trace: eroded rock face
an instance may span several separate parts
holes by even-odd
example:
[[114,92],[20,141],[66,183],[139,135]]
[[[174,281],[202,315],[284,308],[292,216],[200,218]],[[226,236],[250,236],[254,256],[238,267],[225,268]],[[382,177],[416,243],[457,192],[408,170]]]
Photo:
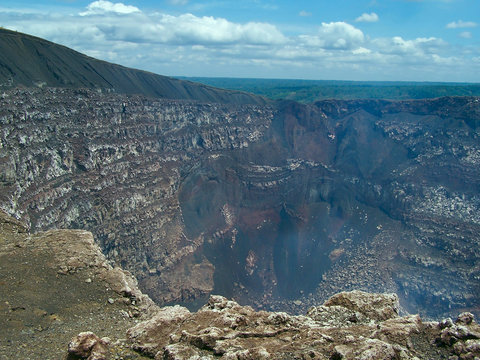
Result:
[[340,291],[357,289],[398,294],[401,309],[434,317],[464,309],[478,312],[480,279],[478,243],[480,204],[479,98],[448,98],[420,101],[326,101],[308,106],[284,101],[272,106],[206,104],[103,94],[87,90],[12,90],[0,95],[0,207],[28,221],[33,229],[80,228],[91,231],[107,256],[136,275],[142,288],[161,304],[173,302],[202,303],[212,291],[254,306],[300,313]]

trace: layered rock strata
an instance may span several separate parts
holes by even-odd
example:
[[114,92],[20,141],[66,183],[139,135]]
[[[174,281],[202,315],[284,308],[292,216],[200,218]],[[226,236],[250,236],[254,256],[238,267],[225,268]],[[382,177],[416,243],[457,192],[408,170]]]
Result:
[[89,90],[46,89],[5,91],[0,97],[0,206],[9,213],[28,222],[33,229],[80,228],[91,231],[108,258],[136,274],[141,287],[161,305],[171,302],[202,303],[212,291],[254,306],[300,313],[340,291],[358,289],[399,294],[401,308],[410,312],[435,317],[466,311],[478,312],[480,304],[480,255],[477,248],[480,229],[480,147],[479,136],[480,106],[478,98],[450,98],[400,102],[378,101],[324,101],[309,106],[283,101],[271,106],[216,104],[105,94]]
[[194,298],[202,294],[208,294],[213,288],[213,265],[197,250],[203,243],[202,236],[186,237],[178,195],[182,180],[193,168],[199,167],[200,159],[213,162],[225,151],[245,147],[257,139],[272,119],[272,109],[255,106],[235,106],[186,102],[100,94],[94,91],[50,89],[46,91],[36,90],[17,90],[4,94],[1,110],[2,134],[1,146],[2,208],[25,219],[33,229],[66,228],[83,228],[93,231],[108,256],[138,275],[146,288],[153,290],[152,295],[160,302]]

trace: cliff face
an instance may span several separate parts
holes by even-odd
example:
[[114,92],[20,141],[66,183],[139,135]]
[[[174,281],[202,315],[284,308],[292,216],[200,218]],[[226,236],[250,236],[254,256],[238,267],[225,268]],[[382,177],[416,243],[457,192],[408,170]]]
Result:
[[215,105],[100,94],[93,90],[15,90],[4,94],[1,107],[2,115],[2,206],[10,213],[24,217],[34,229],[65,228],[86,228],[93,232],[107,255],[137,273],[143,285],[152,290],[152,295],[161,302],[192,298],[211,292],[213,285],[213,266],[198,250],[205,240],[200,236],[186,237],[178,196],[180,187],[186,175],[202,161],[215,161],[222,153],[245,147],[260,136],[271,120],[273,109],[254,106]]
[[41,89],[5,91],[0,98],[0,163],[1,207],[30,223],[32,229],[81,228],[91,231],[108,257],[135,273],[142,288],[158,302],[202,302],[212,291],[261,307],[299,312],[341,290],[358,289],[398,293],[402,308],[435,317],[464,309],[478,312],[480,287],[480,255],[478,251],[479,217],[480,144],[479,139],[480,102],[478,98],[451,98],[406,102],[366,101],[326,101],[307,106],[285,101],[270,106],[213,104],[100,93],[92,90]]

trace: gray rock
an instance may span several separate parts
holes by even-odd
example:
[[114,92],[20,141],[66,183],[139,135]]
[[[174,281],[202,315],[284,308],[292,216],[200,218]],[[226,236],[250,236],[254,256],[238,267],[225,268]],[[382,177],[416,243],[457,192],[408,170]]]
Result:
[[108,344],[105,340],[101,339],[92,332],[81,332],[71,340],[68,346],[68,354],[74,355],[83,359],[92,360],[106,360],[108,351]]
[[399,302],[397,294],[373,294],[355,290],[350,292],[344,292],[334,295],[323,304],[327,307],[332,306],[340,306],[353,311],[359,312],[368,318],[379,321],[385,320],[397,317],[399,313]]
[[[207,304],[194,314],[179,306],[162,308],[152,319],[140,323],[128,331],[128,337],[134,349],[157,359],[211,359],[221,357],[225,359],[281,359],[288,358],[311,359],[351,359],[378,360],[389,359],[394,360],[447,357],[455,353],[472,353],[479,347],[476,341],[458,339],[456,343],[442,343],[441,347],[436,346],[433,340],[451,327],[440,328],[439,323],[424,325],[418,315],[400,317],[392,312],[397,297],[387,294],[345,293],[334,296],[331,303],[351,299],[350,308],[354,305],[356,311],[337,305],[313,307],[306,316],[293,316],[283,312],[254,311],[251,307],[244,306],[220,296],[211,296]],[[473,321],[465,330],[462,339],[472,335],[476,325]],[[359,321],[353,322],[347,319],[353,314],[357,314]],[[412,345],[413,340],[422,346],[418,348]],[[458,325],[452,325],[458,333]],[[364,313],[376,318],[367,318]]]

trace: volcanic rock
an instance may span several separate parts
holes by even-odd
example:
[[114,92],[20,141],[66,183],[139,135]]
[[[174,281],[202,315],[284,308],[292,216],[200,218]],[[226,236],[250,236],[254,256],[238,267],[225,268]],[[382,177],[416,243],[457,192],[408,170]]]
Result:
[[[216,103],[257,104],[267,103],[265,99],[245,92],[224,90],[200,84],[159,75],[114,64],[92,58],[68,48],[37,37],[6,29],[0,27],[0,89],[8,89],[16,87],[49,87],[88,88],[109,93],[139,94],[161,98],[193,100]],[[127,104],[123,104],[122,111],[127,111]]]
[[89,360],[106,360],[107,356],[108,348],[108,342],[100,338],[91,332],[82,332],[75,337],[71,340],[68,346],[68,353],[74,356]]
[[[464,327],[461,336],[457,326],[442,328],[441,323],[423,323],[418,315],[401,317],[390,312],[385,316],[385,306],[392,306],[392,294],[368,294],[354,291],[349,293],[338,294],[320,307],[325,311],[332,311],[331,317],[338,317],[340,307],[348,314],[351,309],[338,305],[327,306],[341,298],[350,300],[349,306],[353,303],[360,314],[370,313],[373,317],[361,323],[353,324],[347,321],[333,325],[316,320],[314,308],[305,316],[294,316],[280,312],[254,311],[250,306],[244,306],[220,296],[211,296],[207,304],[195,313],[190,313],[187,309],[178,306],[162,308],[154,318],[140,323],[128,331],[128,338],[134,348],[156,359],[214,358],[231,359],[378,359],[448,359],[456,354],[468,358],[478,355],[478,342],[474,341],[478,327],[474,320]],[[446,329],[456,334],[455,341],[443,341]],[[441,340],[435,340],[439,335]]]
[[[109,346],[110,350],[106,349],[107,336],[117,341],[124,338],[126,330],[135,325],[135,320],[148,318],[159,309],[151,300],[138,289],[136,279],[129,273],[117,267],[112,267],[93,240],[92,234],[81,230],[54,230],[33,234],[29,233],[24,224],[0,211],[0,359],[59,359],[64,358],[70,340],[70,359],[79,358],[100,359],[106,354],[136,354],[128,347],[121,348],[118,344]],[[106,302],[110,298],[115,300],[113,304]],[[90,332],[103,336],[101,340]],[[87,277],[92,282],[84,282]]]
[[399,306],[397,294],[374,294],[357,291],[353,291],[351,292],[345,292],[334,295],[329,300],[325,302],[324,306],[330,307],[331,306],[340,306],[350,310],[359,312],[368,318],[375,320],[386,320],[397,317],[399,312]]
[[[478,194],[480,174],[479,138],[480,104],[478,98],[447,98],[413,101],[325,101],[310,105],[282,102],[266,106],[192,102],[100,93],[88,89],[10,89],[0,96],[0,208],[26,222],[34,231],[58,228],[79,228],[91,231],[107,258],[137,276],[140,287],[160,304],[180,303],[197,309],[213,292],[260,308],[301,313],[343,290],[397,293],[401,310],[437,318],[468,311],[478,315],[480,274],[478,244],[480,201]],[[67,272],[82,264],[72,261],[59,271]]]

